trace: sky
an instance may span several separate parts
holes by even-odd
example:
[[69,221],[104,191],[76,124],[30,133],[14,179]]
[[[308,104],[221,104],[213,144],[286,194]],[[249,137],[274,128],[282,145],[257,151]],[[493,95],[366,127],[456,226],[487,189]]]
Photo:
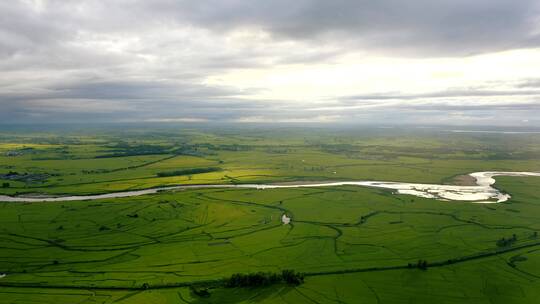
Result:
[[0,2],[0,123],[92,122],[174,122],[193,123],[216,122],[237,123],[412,124],[540,126],[540,0],[331,0],[199,0],[195,1],[151,0],[80,1],[70,0],[12,0]]

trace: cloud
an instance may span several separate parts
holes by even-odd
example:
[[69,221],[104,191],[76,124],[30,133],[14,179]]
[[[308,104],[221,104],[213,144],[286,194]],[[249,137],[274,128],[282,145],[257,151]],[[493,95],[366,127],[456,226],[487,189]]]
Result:
[[538,21],[539,3],[533,0],[516,1],[496,0],[479,0],[475,1],[457,0],[432,1],[428,0],[401,1],[397,0],[383,1],[349,1],[345,0],[327,1],[304,0],[294,1],[279,0],[270,2],[262,1],[199,1],[194,5],[187,6],[185,1],[177,6],[173,5],[174,1],[161,1],[157,8],[166,7],[177,13],[173,17],[179,22],[187,22],[217,30],[232,30],[244,27],[251,27],[268,32],[278,38],[299,39],[330,42],[337,40],[350,42],[347,46],[356,45],[360,47],[393,52],[400,50],[410,53],[423,53],[427,51],[444,55],[479,53],[531,46],[539,43]]
[[208,122],[209,120],[205,118],[189,117],[180,117],[176,118],[150,118],[143,120],[146,122],[170,123],[180,122],[187,123],[195,123]]
[[[219,1],[133,0],[102,1],[20,0],[0,2],[0,120],[5,123],[20,122],[78,121],[231,122],[272,122],[276,123],[420,121],[435,122],[434,118],[452,117],[453,121],[521,122],[535,123],[540,96],[538,79],[534,76],[540,65],[540,3],[535,0],[475,0],[348,1],[282,0]],[[410,88],[400,80],[413,79],[425,65],[437,66],[445,60],[455,60],[464,70],[458,70],[450,63],[439,70],[427,71],[417,82],[426,89]],[[488,55],[508,50],[505,63]],[[334,71],[335,67],[346,68],[359,67],[342,75]],[[523,56],[511,52],[524,49],[531,50],[520,65]],[[391,66],[396,58],[407,61],[410,65]],[[498,64],[507,75],[493,72]]]
[[540,89],[540,78],[535,78],[531,79],[528,79],[520,81],[517,85],[518,88],[525,88]]
[[[272,124],[277,123],[333,123],[338,122],[341,117],[340,115],[321,115],[306,117],[285,117],[281,115],[273,115],[269,116],[243,116],[232,120],[233,122],[244,123],[268,123]],[[300,113],[294,113],[298,115]]]
[[[343,0],[327,1],[307,0],[289,1],[283,0],[221,1],[217,0],[193,1],[160,0],[150,1],[139,0],[101,1],[77,1],[46,0],[42,1],[11,1],[0,4],[2,13],[0,48],[5,55],[30,49],[63,45],[67,40],[71,44],[95,42],[109,36],[124,35],[125,39],[135,35],[144,38],[159,31],[166,36],[171,29],[178,42],[187,42],[190,38],[175,32],[174,29],[187,28],[219,34],[237,32],[259,33],[257,37],[243,37],[254,39],[298,40],[337,45],[339,49],[352,47],[390,52],[398,50],[406,51],[409,55],[429,53],[446,56],[481,53],[535,46],[540,44],[539,2],[534,0],[511,1],[503,0],[443,0],[439,1],[421,0],[403,1],[395,0],[373,1],[365,0],[353,1]],[[167,46],[167,42],[161,41],[160,46]],[[140,49],[150,47],[142,43]]]
[[370,100],[409,100],[420,99],[457,98],[484,97],[522,96],[540,96],[540,90],[490,90],[471,88],[466,88],[464,89],[454,89],[441,91],[416,94],[399,93],[381,94],[358,95],[343,97],[341,101]]

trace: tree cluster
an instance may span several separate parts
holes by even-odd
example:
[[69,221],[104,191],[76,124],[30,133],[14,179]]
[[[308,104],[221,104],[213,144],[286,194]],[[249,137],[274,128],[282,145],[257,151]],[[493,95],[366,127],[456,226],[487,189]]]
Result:
[[[425,260],[419,259],[416,264],[410,263],[408,264],[408,268],[417,268],[423,270],[427,270],[428,266],[428,262]],[[450,259],[448,262],[451,263]]]
[[205,168],[199,168],[185,169],[173,171],[163,172],[158,172],[157,175],[159,177],[163,177],[178,176],[196,174],[214,172],[222,170],[220,169],[222,168],[212,167],[209,167]]
[[304,274],[296,272],[293,270],[284,270],[280,273],[261,272],[245,274],[237,273],[238,274],[233,274],[230,278],[226,280],[225,286],[230,288],[239,287],[262,287],[271,285],[279,283],[284,283],[296,286],[302,284],[304,281]]
[[517,241],[517,237],[516,234],[513,234],[511,238],[504,238],[504,237],[498,240],[497,241],[497,246],[500,247],[505,247],[510,246]]

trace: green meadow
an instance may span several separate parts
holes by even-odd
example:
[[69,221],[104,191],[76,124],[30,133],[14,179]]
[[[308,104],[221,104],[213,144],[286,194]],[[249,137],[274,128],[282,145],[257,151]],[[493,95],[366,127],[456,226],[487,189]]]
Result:
[[[267,189],[263,190],[209,188],[161,192],[144,196],[86,201],[43,203],[0,203],[0,274],[0,303],[537,303],[540,291],[540,177],[498,177],[496,187],[512,195],[509,201],[496,204],[480,204],[442,201],[395,194],[388,190],[351,186],[320,188]],[[11,195],[52,195],[102,193],[183,184],[222,184],[344,180],[370,180],[457,184],[459,176],[476,171],[540,171],[540,135],[460,134],[441,131],[355,130],[232,130],[168,129],[151,131],[100,131],[43,133],[27,132],[0,133],[0,193]],[[261,272],[278,273],[288,268],[304,275],[304,283],[297,285],[279,283],[263,286],[229,288],[224,283],[231,275]],[[283,213],[292,219],[290,224],[282,224]]]

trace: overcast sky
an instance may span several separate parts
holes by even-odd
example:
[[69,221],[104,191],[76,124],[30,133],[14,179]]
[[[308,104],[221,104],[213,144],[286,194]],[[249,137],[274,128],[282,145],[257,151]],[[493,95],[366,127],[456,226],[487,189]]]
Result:
[[459,124],[540,126],[540,0],[293,0],[198,0],[194,1],[152,0],[77,1],[65,0],[14,0],[0,2],[0,122],[194,122],[215,121],[244,123],[267,122],[375,123]]

